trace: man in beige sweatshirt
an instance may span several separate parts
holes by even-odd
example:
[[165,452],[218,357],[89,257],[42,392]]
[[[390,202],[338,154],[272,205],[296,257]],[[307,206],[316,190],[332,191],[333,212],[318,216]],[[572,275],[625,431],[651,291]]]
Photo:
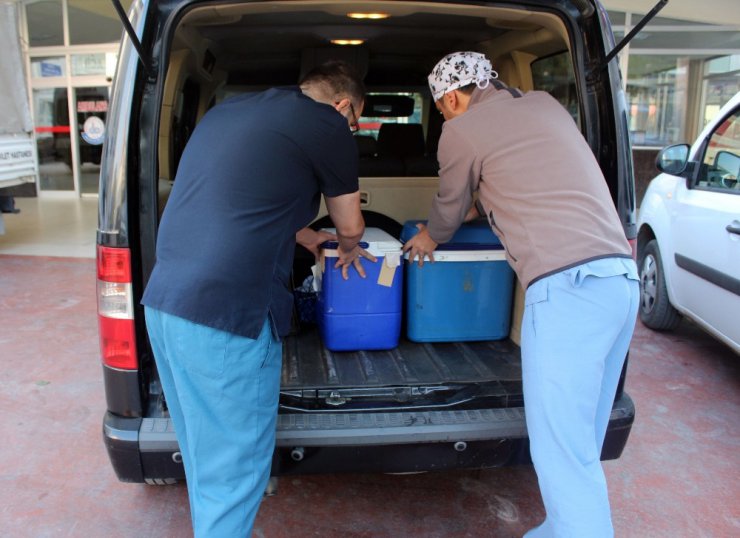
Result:
[[613,536],[607,489],[599,458],[618,382],[634,327],[638,303],[638,276],[627,240],[603,176],[593,153],[567,111],[546,92],[521,92],[499,82],[486,57],[476,52],[458,52],[441,59],[428,78],[437,109],[446,118],[438,149],[440,184],[426,226],[403,247],[422,266],[426,256],[431,262],[437,245],[448,241],[463,221],[485,216],[506,249],[507,258],[526,292],[522,332],[522,367],[525,408],[532,457],[547,514],[543,524],[525,534],[529,538],[551,536],[598,538]]

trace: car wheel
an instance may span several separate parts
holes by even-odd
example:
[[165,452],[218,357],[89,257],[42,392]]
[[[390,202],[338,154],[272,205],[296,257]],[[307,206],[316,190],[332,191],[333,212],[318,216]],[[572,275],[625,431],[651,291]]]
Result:
[[639,315],[641,320],[647,327],[657,330],[669,330],[675,328],[680,320],[680,315],[670,303],[668,297],[663,268],[657,241],[653,239],[646,245],[640,266],[640,302]]

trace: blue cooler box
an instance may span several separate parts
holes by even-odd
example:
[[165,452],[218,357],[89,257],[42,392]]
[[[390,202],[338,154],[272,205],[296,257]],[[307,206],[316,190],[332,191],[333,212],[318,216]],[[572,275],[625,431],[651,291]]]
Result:
[[[333,268],[337,261],[337,242],[327,242],[322,245],[320,258],[321,284],[317,302],[317,319],[322,340],[326,348],[333,351],[381,350],[395,348],[398,344],[401,328],[402,306],[403,272],[401,265],[401,242],[378,228],[366,228],[360,245],[378,259],[375,263],[363,258],[361,262],[366,272],[366,278],[361,278],[353,267],[349,269],[349,280],[344,280],[340,269]],[[335,232],[332,228],[326,231]]]
[[[407,325],[407,335],[410,340],[418,342],[445,342],[495,340],[507,337],[509,333],[513,295],[514,274],[505,258],[503,246],[485,221],[462,225],[450,242],[440,245],[434,253],[435,263],[425,262],[423,267],[418,267],[418,260],[405,262]],[[404,224],[401,240],[405,242],[419,232],[415,225],[422,221],[409,221]]]

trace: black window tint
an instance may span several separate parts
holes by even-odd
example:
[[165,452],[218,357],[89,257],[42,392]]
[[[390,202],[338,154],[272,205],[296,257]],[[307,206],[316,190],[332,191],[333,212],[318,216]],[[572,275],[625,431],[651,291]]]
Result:
[[575,87],[575,77],[569,53],[565,51],[557,54],[536,60],[531,66],[534,89],[548,92],[560,102],[568,111],[577,123],[579,122],[579,113],[578,98]]

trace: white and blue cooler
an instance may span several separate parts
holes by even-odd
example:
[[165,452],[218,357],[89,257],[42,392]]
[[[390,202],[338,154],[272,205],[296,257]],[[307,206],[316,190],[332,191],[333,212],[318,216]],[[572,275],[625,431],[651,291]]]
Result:
[[[367,228],[359,245],[378,259],[374,263],[362,257],[361,261],[366,273],[366,278],[362,279],[353,267],[349,269],[349,280],[344,280],[340,269],[333,268],[337,261],[337,242],[326,242],[321,247],[320,265],[321,282],[317,300],[317,319],[322,340],[326,348],[332,351],[382,350],[395,348],[398,344],[401,329],[403,274],[401,263],[401,242],[378,228]],[[335,233],[335,229],[327,229],[331,232]]]
[[[407,337],[415,342],[447,342],[496,340],[505,338],[509,335],[513,294],[514,274],[505,258],[503,246],[485,221],[463,224],[448,243],[442,244],[434,251],[434,264],[427,261],[420,268],[417,260],[410,262],[406,253],[405,273],[406,285]],[[401,239],[404,243],[419,232],[415,224],[424,221],[407,221],[404,226]]]

